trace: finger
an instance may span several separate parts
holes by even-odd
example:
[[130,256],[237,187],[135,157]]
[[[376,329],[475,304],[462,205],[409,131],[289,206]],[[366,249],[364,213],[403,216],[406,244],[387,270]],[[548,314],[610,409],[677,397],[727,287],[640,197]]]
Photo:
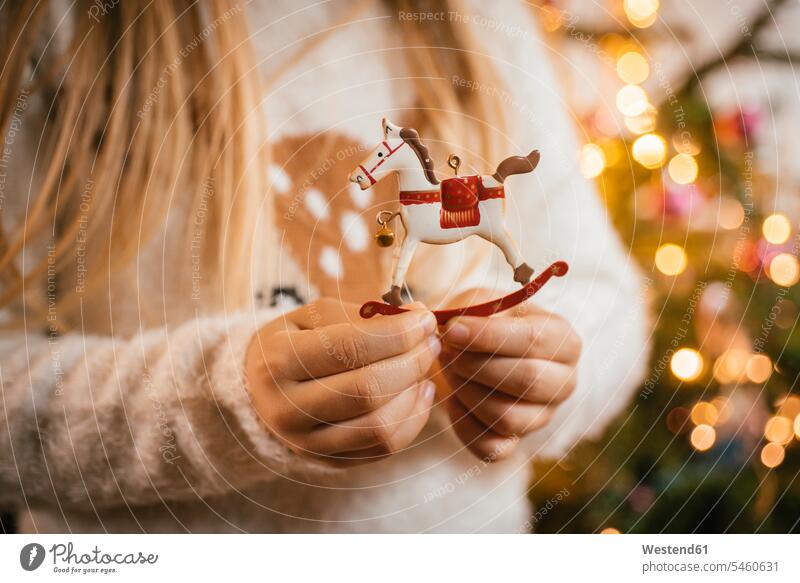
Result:
[[384,445],[389,448],[399,445],[394,436],[400,431],[402,425],[411,418],[420,401],[432,402],[435,389],[432,382],[424,381],[405,390],[376,410],[361,416],[334,424],[324,425],[310,432],[308,438],[308,447],[314,453],[332,454],[365,449]]
[[538,359],[501,357],[469,352],[456,353],[446,348],[443,354],[444,369],[466,380],[475,382],[498,390],[514,398],[540,404],[556,404],[562,402],[574,392],[576,385],[576,372],[573,366],[553,361]]
[[434,333],[436,326],[435,316],[430,312],[416,310],[392,316],[334,324],[311,330],[280,332],[276,334],[278,343],[285,343],[287,347],[282,362],[276,363],[281,376],[293,380],[301,380],[324,377],[345,371],[359,368],[410,351]]
[[503,436],[521,436],[545,426],[551,420],[553,408],[516,399],[473,382],[467,382],[462,384],[454,394],[463,406],[484,425],[496,433]]
[[361,319],[359,313],[359,305],[331,298],[321,298],[286,314],[286,318],[301,330],[308,330],[340,323],[352,322]]
[[417,406],[407,420],[402,424],[392,438],[393,444],[389,445],[381,445],[361,450],[340,453],[336,458],[348,463],[360,464],[373,461],[407,449],[412,446],[417,437],[427,424],[430,417],[433,400],[433,396],[430,402],[423,399],[417,399]]
[[441,341],[435,336],[429,336],[425,342],[419,344],[404,354],[386,359],[358,369],[326,377],[322,379],[303,382],[287,391],[286,395],[295,409],[304,413],[301,425],[311,425],[321,422],[335,422],[353,418],[377,409],[390,401],[406,389],[427,377],[433,364],[441,351]]
[[575,362],[580,354],[580,341],[570,325],[559,316],[550,313],[523,317],[460,317],[452,319],[446,326],[442,338],[448,344],[471,351],[514,357],[540,358],[568,363]]
[[496,461],[510,456],[514,451],[518,438],[514,437],[504,437],[487,428],[462,405],[458,399],[450,397],[446,402],[453,429],[457,436],[471,452],[479,458],[489,461]]

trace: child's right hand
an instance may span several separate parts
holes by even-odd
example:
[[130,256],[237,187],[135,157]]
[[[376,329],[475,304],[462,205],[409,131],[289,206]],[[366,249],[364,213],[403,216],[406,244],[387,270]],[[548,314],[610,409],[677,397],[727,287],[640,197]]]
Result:
[[253,403],[269,430],[298,454],[322,458],[339,465],[370,462],[397,452],[409,446],[426,424],[436,389],[427,374],[442,349],[436,333],[436,320],[430,311],[417,309],[401,314],[364,320],[358,314],[358,306],[329,299],[321,299],[277,319],[260,329],[250,343],[246,358],[246,376]]

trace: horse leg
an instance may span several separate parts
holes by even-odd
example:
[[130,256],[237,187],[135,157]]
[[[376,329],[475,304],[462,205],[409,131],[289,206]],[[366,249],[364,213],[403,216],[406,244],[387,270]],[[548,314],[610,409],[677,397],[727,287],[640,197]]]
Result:
[[491,234],[481,234],[480,236],[497,246],[503,253],[507,262],[514,270],[514,280],[522,285],[528,284],[534,272],[534,271],[524,260],[516,244],[506,228],[503,226],[502,228],[492,232]]
[[418,241],[408,236],[407,235],[401,246],[399,257],[394,269],[391,288],[382,298],[385,302],[397,306],[402,305],[401,290],[409,266],[417,245]]

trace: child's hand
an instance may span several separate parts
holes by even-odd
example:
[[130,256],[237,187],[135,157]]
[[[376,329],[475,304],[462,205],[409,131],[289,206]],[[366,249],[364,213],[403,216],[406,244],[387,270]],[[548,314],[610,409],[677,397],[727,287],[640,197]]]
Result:
[[546,425],[550,420],[556,407],[573,392],[576,384],[576,365],[581,352],[581,341],[568,322],[559,316],[526,305],[517,309],[515,316],[499,315],[488,318],[461,317],[448,322],[443,337],[442,367],[454,393],[447,401],[449,413],[457,436],[478,457],[492,461],[508,457],[514,450],[519,438]]
[[247,382],[254,405],[271,432],[299,454],[324,458],[337,464],[364,463],[395,453],[410,445],[427,422],[435,391],[434,383],[427,379],[428,372],[441,350],[441,343],[436,334],[436,320],[430,311],[418,309],[404,314],[363,320],[358,314],[358,306],[327,299],[322,299],[275,320],[260,330],[250,343],[246,359]]

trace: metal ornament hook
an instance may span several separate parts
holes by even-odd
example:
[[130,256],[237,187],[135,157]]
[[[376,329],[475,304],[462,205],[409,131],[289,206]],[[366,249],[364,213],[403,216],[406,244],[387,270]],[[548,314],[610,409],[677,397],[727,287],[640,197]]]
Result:
[[461,164],[461,161],[460,157],[452,153],[448,158],[448,166],[454,171],[454,175],[458,177],[458,170]]
[[[388,222],[392,220],[398,213],[386,210],[382,210],[377,213],[376,217],[376,221],[378,225],[382,226],[386,226]],[[387,215],[389,216],[385,220],[383,217]]]

